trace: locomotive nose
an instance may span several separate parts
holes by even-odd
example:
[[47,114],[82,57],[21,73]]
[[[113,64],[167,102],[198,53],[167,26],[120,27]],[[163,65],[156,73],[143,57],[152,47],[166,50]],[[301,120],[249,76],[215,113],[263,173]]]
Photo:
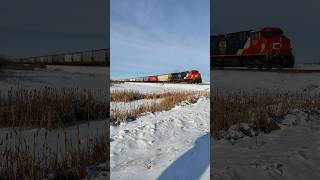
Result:
[[291,46],[290,41],[287,37],[283,36],[282,39],[282,41],[281,41],[283,45],[282,48],[287,49],[291,49]]
[[276,37],[273,42],[272,45],[272,49],[276,50],[285,49],[291,49],[290,40],[287,38],[283,36],[279,36],[281,37]]

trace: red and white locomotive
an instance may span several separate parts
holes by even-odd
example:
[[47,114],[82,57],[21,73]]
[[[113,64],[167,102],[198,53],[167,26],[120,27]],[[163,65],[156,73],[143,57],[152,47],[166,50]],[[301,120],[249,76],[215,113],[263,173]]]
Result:
[[255,31],[245,31],[215,36],[211,36],[211,66],[216,67],[246,67],[251,68],[255,67],[260,69],[265,67],[266,68],[292,68],[294,65],[294,57],[292,51],[292,47],[289,38],[283,35],[283,31],[279,28],[273,27],[265,27]]
[[196,70],[191,70],[193,71],[189,71],[186,75],[187,76],[183,77],[183,80],[188,82],[195,83],[201,83],[202,81],[201,74]]

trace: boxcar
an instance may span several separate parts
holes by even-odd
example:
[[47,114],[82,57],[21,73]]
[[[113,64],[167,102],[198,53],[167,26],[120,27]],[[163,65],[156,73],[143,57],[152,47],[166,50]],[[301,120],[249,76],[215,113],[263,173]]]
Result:
[[106,65],[107,63],[106,64],[107,56],[107,50],[96,50],[98,51],[94,51],[93,54],[93,60],[95,64],[100,65]]
[[158,81],[158,76],[148,76],[148,81],[153,82],[154,82]]
[[72,55],[73,64],[81,64],[82,62],[82,54],[80,53],[76,53]]
[[53,60],[52,56],[47,56],[47,63],[49,64],[53,64]]
[[164,74],[166,75],[159,75],[158,77],[158,81],[164,82],[168,82],[171,76],[168,74]]
[[139,77],[135,78],[135,81],[139,82],[143,82],[143,77]]
[[88,52],[83,52],[82,55],[82,60],[83,64],[89,65],[87,64],[93,64],[93,53],[90,51],[86,51]]
[[62,53],[61,55],[57,55],[58,64],[62,64],[61,65],[65,64],[65,60],[64,57],[65,57]]
[[143,81],[146,82],[148,81],[148,76],[144,77],[143,76]]
[[72,54],[66,54],[64,58],[65,58],[65,62],[68,64],[72,64]]

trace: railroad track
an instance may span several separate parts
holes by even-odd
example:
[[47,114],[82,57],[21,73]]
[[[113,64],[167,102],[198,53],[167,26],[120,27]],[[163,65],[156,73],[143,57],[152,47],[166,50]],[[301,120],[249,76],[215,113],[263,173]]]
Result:
[[285,68],[280,70],[278,69],[256,69],[240,68],[224,68],[220,69],[214,68],[211,70],[220,70],[237,71],[243,71],[260,72],[271,72],[288,73],[320,73],[320,68],[319,70],[315,69],[296,69],[292,68],[294,69]]

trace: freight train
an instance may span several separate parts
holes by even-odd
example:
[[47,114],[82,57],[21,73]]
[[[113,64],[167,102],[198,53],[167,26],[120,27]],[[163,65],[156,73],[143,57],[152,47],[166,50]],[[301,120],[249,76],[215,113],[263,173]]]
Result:
[[187,71],[175,73],[158,75],[141,77],[131,78],[119,80],[119,81],[126,82],[156,82],[175,83],[182,83],[180,82],[189,83],[202,83],[202,80],[200,72],[196,70],[190,70],[192,71]]
[[57,54],[41,56],[25,58],[15,59],[17,63],[30,64],[35,64],[56,65],[74,65],[95,66],[110,66],[109,55],[109,49],[97,49],[99,50],[84,51],[78,52],[74,52]]
[[292,48],[291,44],[290,39],[285,36],[280,28],[274,27],[266,27],[256,30],[244,31],[233,33],[221,35],[213,36],[210,37],[211,47],[210,57],[211,61],[211,66],[220,68],[227,67],[236,67],[259,68],[259,69],[266,68],[293,68],[294,64],[294,57],[292,52]]

